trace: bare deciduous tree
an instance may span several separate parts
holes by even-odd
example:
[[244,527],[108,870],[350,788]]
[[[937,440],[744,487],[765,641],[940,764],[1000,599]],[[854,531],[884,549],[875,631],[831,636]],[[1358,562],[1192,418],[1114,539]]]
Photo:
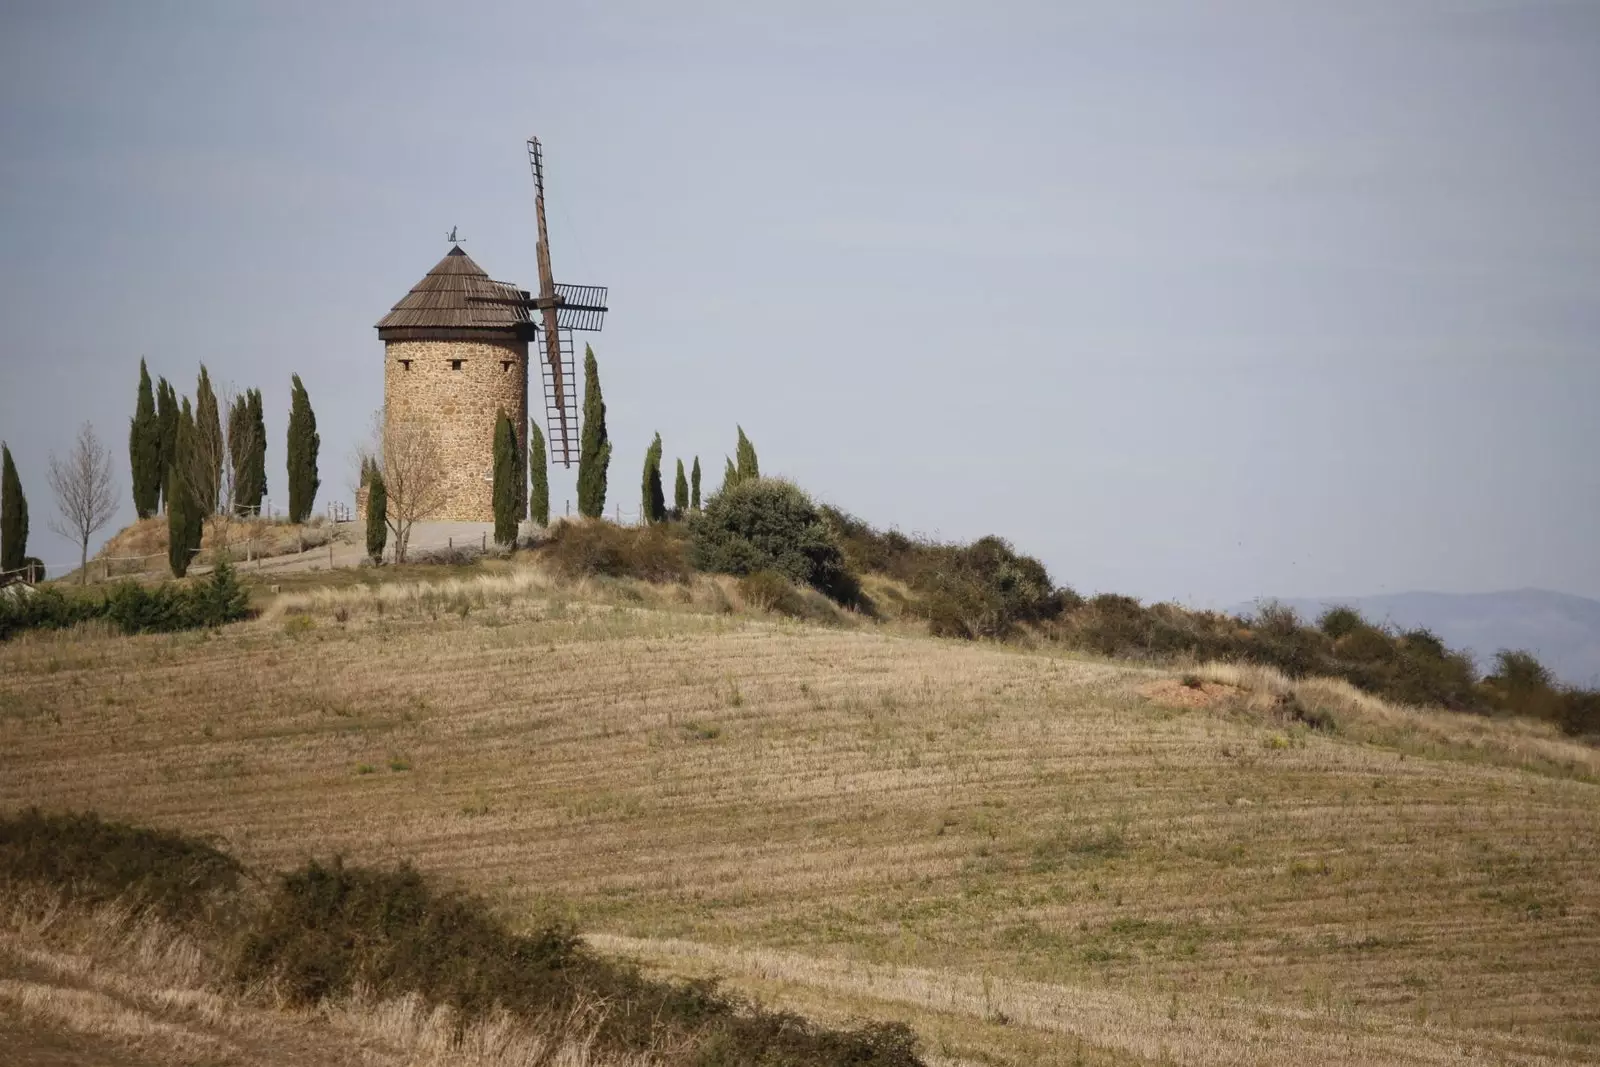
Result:
[[91,425],[86,422],[81,427],[70,454],[63,460],[52,454],[49,459],[49,483],[56,497],[59,515],[48,523],[53,532],[80,545],[80,582],[87,584],[87,549],[91,537],[106,525],[115,514],[116,504],[110,454],[101,443]]
[[387,492],[387,522],[394,535],[395,563],[404,563],[413,524],[433,516],[447,501],[443,456],[434,436],[424,426],[403,421],[385,425],[382,430],[379,460]]

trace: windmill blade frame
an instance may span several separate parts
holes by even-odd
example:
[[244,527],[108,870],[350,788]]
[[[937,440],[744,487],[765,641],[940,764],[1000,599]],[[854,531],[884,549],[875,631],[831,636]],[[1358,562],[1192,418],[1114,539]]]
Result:
[[534,182],[537,235],[536,253],[539,278],[539,295],[526,301],[530,309],[540,312],[534,327],[540,333],[541,365],[546,403],[546,434],[550,440],[549,459],[569,468],[578,449],[579,421],[572,334],[573,329],[597,333],[603,327],[608,290],[602,286],[556,284],[551,264],[545,203],[543,149],[537,137],[527,139],[528,158]]

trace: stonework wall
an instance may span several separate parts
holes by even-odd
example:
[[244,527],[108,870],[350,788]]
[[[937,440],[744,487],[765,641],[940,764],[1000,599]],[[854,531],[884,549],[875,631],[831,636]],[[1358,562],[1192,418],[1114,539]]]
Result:
[[526,448],[528,388],[527,342],[508,340],[502,343],[475,341],[392,341],[385,344],[385,420],[421,423],[433,434],[442,456],[449,500],[444,509],[429,518],[439,521],[493,522],[492,492],[493,438],[498,412],[505,409],[517,430],[519,447]]

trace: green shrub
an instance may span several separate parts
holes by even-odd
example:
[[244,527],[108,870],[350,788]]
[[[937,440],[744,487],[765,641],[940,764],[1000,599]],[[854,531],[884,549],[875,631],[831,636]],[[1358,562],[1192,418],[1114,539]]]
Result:
[[1322,633],[1335,640],[1342,638],[1360,628],[1368,626],[1362,616],[1355,610],[1346,606],[1335,606],[1325,611],[1319,618],[1317,624]]
[[235,889],[243,869],[233,858],[202,841],[174,833],[105,821],[94,813],[45,815],[35,808],[0,821],[0,883],[29,884],[59,891],[70,901],[94,906],[120,900],[136,907],[150,907],[172,921],[197,918],[223,895]]
[[827,523],[809,497],[795,485],[781,480],[756,478],[742,481],[715,494],[690,522],[691,560],[700,571],[745,575],[764,570],[777,572],[797,584],[811,586],[841,605],[862,604],[860,586],[848,567]]
[[103,598],[68,597],[54,589],[39,589],[28,595],[0,598],[0,641],[27,630],[68,629],[80,623],[105,618],[125,634],[168,632],[213,627],[245,618],[248,614],[248,595],[231,566],[224,560],[205,579],[189,584],[170,582],[147,588],[130,581],[115,585]]
[[1569,735],[1600,739],[1600,691],[1594,690],[1572,689],[1563,693],[1560,705],[1559,726]]
[[883,574],[906,583],[923,598],[920,607],[913,605],[909,609],[926,617],[934,635],[966,638],[1007,636],[1022,624],[1054,619],[1083,603],[1071,589],[1055,588],[1044,565],[1036,559],[1016,552],[1006,540],[990,535],[965,546],[939,543],[909,537],[896,531],[879,532],[860,519],[834,508],[823,508],[823,514],[853,570]]
[[541,550],[542,557],[562,576],[572,579],[589,576],[629,577],[652,582],[685,582],[692,572],[681,534],[672,526],[655,524],[639,527],[622,527],[600,520],[578,522],[560,522],[551,528],[550,537]]

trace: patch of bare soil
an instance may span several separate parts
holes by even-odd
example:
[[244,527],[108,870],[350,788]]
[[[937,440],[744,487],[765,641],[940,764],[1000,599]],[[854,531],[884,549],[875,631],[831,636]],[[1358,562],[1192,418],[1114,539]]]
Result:
[[1242,694],[1243,690],[1230,685],[1207,681],[1186,682],[1179,679],[1166,678],[1143,686],[1138,691],[1141,695],[1154,702],[1165,706],[1183,708],[1201,708],[1217,706]]

